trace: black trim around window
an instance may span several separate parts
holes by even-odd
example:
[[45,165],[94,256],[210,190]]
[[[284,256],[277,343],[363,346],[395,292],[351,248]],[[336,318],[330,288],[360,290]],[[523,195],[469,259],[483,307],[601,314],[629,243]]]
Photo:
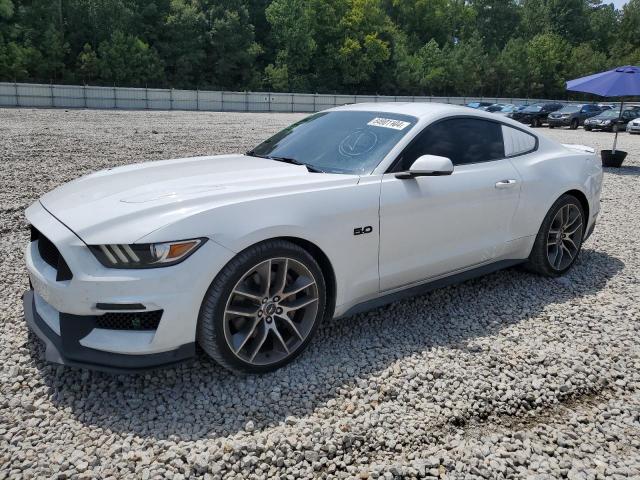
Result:
[[[454,115],[443,118],[431,123],[426,126],[412,138],[412,139],[404,148],[388,168],[385,173],[397,173],[401,171],[398,167],[404,154],[417,140],[422,133],[428,128],[444,121],[455,119],[469,119],[480,120],[495,123],[510,128],[514,129],[531,136],[535,139],[535,143],[533,149],[520,153],[512,155],[505,155],[503,158],[488,160],[480,162],[470,162],[463,165],[472,165],[482,163],[487,163],[516,157],[532,153],[538,150],[539,146],[539,138],[535,135],[519,127],[499,121],[498,119],[487,118],[473,115]],[[504,136],[503,138],[503,146],[504,144]]]

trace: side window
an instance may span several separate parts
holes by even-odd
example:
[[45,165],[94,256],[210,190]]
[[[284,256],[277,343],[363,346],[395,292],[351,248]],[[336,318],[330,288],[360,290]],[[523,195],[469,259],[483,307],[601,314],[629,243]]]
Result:
[[534,151],[536,147],[536,138],[532,135],[521,130],[504,125],[502,125],[502,128],[504,140],[505,153],[507,157],[525,154]]
[[504,158],[505,156],[501,125],[495,122],[472,118],[454,118],[438,122],[425,128],[403,152],[399,166],[396,170],[408,170],[415,160],[420,156],[430,154],[449,158],[454,165],[459,165],[490,161]]

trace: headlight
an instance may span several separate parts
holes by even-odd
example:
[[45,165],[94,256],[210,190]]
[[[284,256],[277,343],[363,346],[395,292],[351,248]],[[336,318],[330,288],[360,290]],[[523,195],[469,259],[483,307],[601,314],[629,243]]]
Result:
[[607,125],[611,124],[611,120],[607,120],[603,122],[606,126]]
[[93,245],[89,246],[93,254],[103,266],[110,268],[132,269],[141,268],[154,268],[174,265],[184,260],[196,251],[199,247],[205,243],[206,239],[200,238],[189,240],[148,244],[125,244]]

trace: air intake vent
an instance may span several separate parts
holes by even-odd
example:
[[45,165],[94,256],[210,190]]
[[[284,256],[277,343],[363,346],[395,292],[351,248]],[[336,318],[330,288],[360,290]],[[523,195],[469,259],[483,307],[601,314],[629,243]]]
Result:
[[135,330],[140,331],[157,329],[163,312],[161,309],[156,311],[142,312],[109,312],[103,315],[96,317],[96,328],[116,330]]
[[65,281],[73,279],[73,275],[69,267],[57,248],[52,242],[34,227],[31,225],[31,241],[38,241],[38,251],[42,260],[56,270],[56,281]]

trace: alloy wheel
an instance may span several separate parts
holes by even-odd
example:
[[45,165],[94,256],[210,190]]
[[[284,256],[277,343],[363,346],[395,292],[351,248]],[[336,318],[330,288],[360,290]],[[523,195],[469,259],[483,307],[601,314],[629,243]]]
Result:
[[573,261],[579,252],[582,240],[583,224],[582,214],[579,208],[573,204],[567,204],[560,208],[554,217],[548,233],[547,244],[547,256],[549,263],[554,270],[561,271],[568,267]]
[[318,287],[314,276],[304,264],[292,258],[283,257],[265,260],[247,271],[236,284],[227,301],[224,313],[224,333],[226,342],[237,358],[252,365],[269,365],[280,361],[292,355],[305,341],[312,329],[317,315],[319,298]]

